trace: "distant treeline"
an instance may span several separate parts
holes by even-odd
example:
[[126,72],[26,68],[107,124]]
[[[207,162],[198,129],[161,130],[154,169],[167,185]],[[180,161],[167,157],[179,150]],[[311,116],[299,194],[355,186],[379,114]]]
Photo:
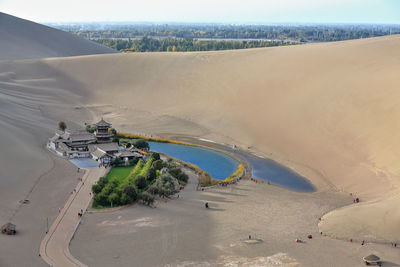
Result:
[[190,40],[203,39],[260,39],[290,42],[317,42],[336,41],[381,36],[400,33],[400,25],[369,25],[365,24],[355,25],[342,24],[310,25],[238,25],[216,24],[156,24],[114,23],[71,23],[69,24],[48,24],[51,26],[63,30],[72,32],[82,37],[89,39],[110,39],[114,38],[125,39],[141,38],[145,36],[159,39],[166,38],[186,39]]
[[281,41],[230,41],[208,40],[194,40],[170,38],[163,38],[165,39],[143,37],[143,38],[131,40],[131,39],[126,40],[122,39],[91,39],[103,45],[104,45],[120,51],[131,52],[167,52],[190,51],[210,51],[219,50],[240,49],[251,48],[266,47],[288,45],[292,43]]

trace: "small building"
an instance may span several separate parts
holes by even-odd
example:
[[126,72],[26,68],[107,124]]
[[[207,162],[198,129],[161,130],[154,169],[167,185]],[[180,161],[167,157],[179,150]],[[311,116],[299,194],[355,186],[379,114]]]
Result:
[[11,235],[15,235],[16,233],[16,225],[15,225],[11,223],[7,223],[1,227],[1,232],[2,234]]
[[104,143],[92,144],[88,145],[88,150],[91,152],[96,151],[94,150],[98,149],[110,155],[114,155],[114,154],[123,150],[123,148],[119,146],[117,142],[112,142],[108,143]]
[[128,161],[133,159],[135,158],[139,158],[141,159],[145,157],[141,154],[137,152],[127,151],[123,151],[115,154],[115,157],[119,159],[124,161]]
[[370,254],[370,255],[363,257],[364,263],[367,265],[376,265],[381,266],[382,264],[382,263],[381,259],[377,256],[373,254]]
[[90,153],[88,149],[88,145],[96,142],[96,137],[92,134],[82,130],[67,130],[63,132],[61,131],[56,131],[55,135],[51,138],[49,140],[47,144],[48,148],[54,151],[59,155],[69,158],[86,158],[90,157]]

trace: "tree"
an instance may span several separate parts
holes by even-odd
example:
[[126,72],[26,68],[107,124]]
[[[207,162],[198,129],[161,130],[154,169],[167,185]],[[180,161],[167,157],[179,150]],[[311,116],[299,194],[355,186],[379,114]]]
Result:
[[132,202],[136,200],[137,198],[137,193],[134,187],[127,185],[129,186],[125,186],[123,190],[123,194],[125,194],[132,199]]
[[97,194],[101,192],[102,188],[99,184],[98,185],[97,183],[93,185],[92,188],[92,192],[95,194]]
[[90,133],[94,133],[96,129],[97,128],[90,126],[92,125],[86,125],[86,131]]
[[156,170],[161,170],[163,168],[163,164],[162,160],[155,160],[152,165],[152,167]]
[[101,188],[102,189],[108,182],[108,177],[106,176],[102,177],[100,177],[97,183]]
[[58,124],[59,129],[63,131],[65,131],[65,130],[67,127],[66,123],[64,121],[60,121]]
[[150,167],[146,178],[150,181],[152,181],[156,179],[157,177],[157,173],[155,168],[154,167]]
[[133,144],[136,148],[145,150],[149,150],[149,146],[148,142],[147,142],[143,139],[138,139],[134,141],[133,140]]
[[151,154],[151,158],[155,159],[153,160],[155,161],[160,160],[160,154],[156,152],[155,152]]
[[140,175],[139,174],[136,178],[135,183],[136,187],[141,190],[145,188],[147,185],[146,178]]
[[109,131],[110,132],[114,135],[118,134],[117,133],[116,129],[114,128],[110,128]]
[[107,195],[102,192],[101,192],[95,196],[94,199],[94,206],[107,206],[109,204]]
[[126,194],[124,193],[122,193],[120,200],[120,204],[122,205],[126,205],[132,203],[133,201],[133,199]]
[[120,198],[118,194],[114,192],[115,193],[111,193],[108,197],[108,200],[111,204],[111,206],[116,205],[118,205],[120,200]]

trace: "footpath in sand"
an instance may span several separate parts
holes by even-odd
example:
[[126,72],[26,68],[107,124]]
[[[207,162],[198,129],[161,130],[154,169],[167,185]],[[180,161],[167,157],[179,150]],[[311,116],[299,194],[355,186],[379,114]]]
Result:
[[69,244],[82,218],[77,215],[83,210],[86,210],[92,198],[91,191],[92,185],[102,176],[106,173],[106,168],[93,168],[91,169],[86,169],[86,173],[82,179],[78,184],[58,216],[51,226],[48,232],[42,241],[40,247],[40,254],[44,261],[45,261],[52,266],[86,266],[74,258],[70,253],[69,248]]

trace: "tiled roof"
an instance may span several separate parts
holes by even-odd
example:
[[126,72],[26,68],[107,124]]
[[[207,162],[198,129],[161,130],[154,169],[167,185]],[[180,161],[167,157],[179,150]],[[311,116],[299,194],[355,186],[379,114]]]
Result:
[[89,145],[89,150],[91,151],[95,151],[97,149],[103,150],[104,151],[108,153],[108,152],[117,151],[119,150],[119,147],[117,143],[115,142],[111,143],[107,143],[97,144],[93,144]]
[[94,124],[95,126],[106,127],[111,127],[112,124],[108,123],[109,122],[104,121],[103,117],[98,123]]
[[92,155],[98,158],[100,158],[107,154],[107,153],[101,150],[97,149],[91,153]]

